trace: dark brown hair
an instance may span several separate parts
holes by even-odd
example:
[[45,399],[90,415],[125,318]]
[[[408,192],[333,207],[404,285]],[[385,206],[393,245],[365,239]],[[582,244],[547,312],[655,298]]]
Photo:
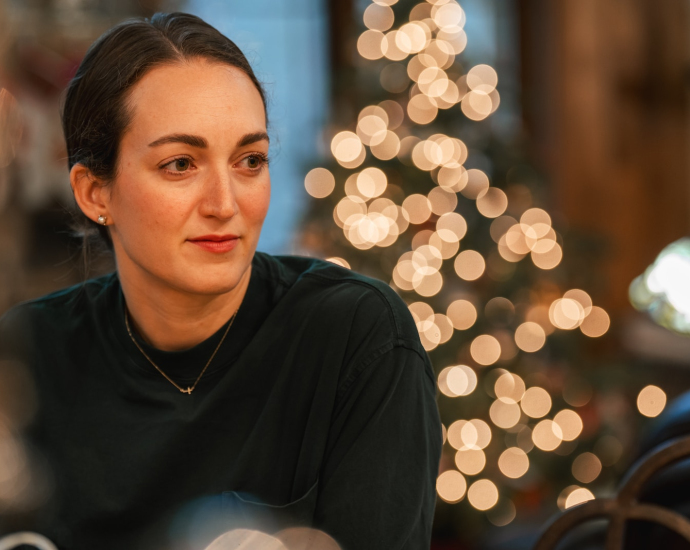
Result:
[[[109,29],[89,48],[67,90],[62,115],[62,125],[67,147],[69,169],[79,163],[90,169],[93,175],[109,185],[116,176],[120,141],[131,121],[132,110],[127,105],[127,99],[132,88],[148,71],[157,66],[195,58],[204,58],[239,68],[251,79],[259,92],[266,109],[265,92],[244,55],[236,44],[200,18],[189,13],[156,13],[149,19],[128,20]],[[88,263],[89,240],[93,236],[100,235],[112,251],[112,243],[107,228],[94,222],[76,209],[75,228],[84,240],[84,263]]]

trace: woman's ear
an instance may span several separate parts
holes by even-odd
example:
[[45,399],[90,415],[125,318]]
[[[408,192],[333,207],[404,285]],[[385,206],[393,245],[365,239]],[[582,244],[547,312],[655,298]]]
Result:
[[70,182],[76,202],[83,213],[96,223],[100,216],[105,216],[107,220],[111,221],[108,209],[109,188],[97,179],[88,168],[81,164],[76,163],[70,171]]

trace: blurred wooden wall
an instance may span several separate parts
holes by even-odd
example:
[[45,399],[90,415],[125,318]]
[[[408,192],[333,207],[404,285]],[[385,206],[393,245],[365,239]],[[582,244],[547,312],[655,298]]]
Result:
[[678,0],[519,0],[524,118],[533,159],[547,173],[554,187],[555,208],[561,211],[573,232],[602,238],[607,250],[602,265],[608,291],[602,298],[611,312],[619,315],[628,309],[627,291],[629,283],[649,265],[664,246],[690,232],[690,2]]

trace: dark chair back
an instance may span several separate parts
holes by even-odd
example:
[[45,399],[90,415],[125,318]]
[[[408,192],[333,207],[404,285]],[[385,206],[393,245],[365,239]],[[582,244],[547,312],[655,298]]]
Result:
[[[623,550],[630,547],[625,544],[627,525],[629,521],[642,521],[660,525],[676,533],[690,545],[690,520],[675,510],[650,502],[639,499],[645,492],[649,492],[650,480],[654,483],[665,470],[690,458],[690,436],[681,436],[660,444],[639,459],[628,472],[614,498],[595,499],[574,507],[555,517],[548,523],[533,550],[553,550],[578,526],[591,521],[604,519],[608,521],[605,538],[605,550]],[[690,485],[683,483],[680,490],[687,494]]]

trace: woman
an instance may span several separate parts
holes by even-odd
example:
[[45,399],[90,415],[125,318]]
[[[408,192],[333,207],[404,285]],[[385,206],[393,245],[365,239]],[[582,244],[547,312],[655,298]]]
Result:
[[52,489],[49,498],[27,519],[6,519],[4,530],[30,529],[51,538],[61,549],[201,548],[227,529],[247,526],[272,533],[291,525],[310,525],[332,536],[344,550],[421,549],[429,546],[442,437],[432,369],[406,305],[388,285],[321,260],[294,256],[273,256],[255,250],[270,198],[265,93],[236,45],[193,15],[157,14],[149,21],[128,21],[109,30],[89,50],[68,89],[63,117],[72,186],[79,209],[114,249],[117,269],[114,273],[15,307],[0,320],[0,353],[5,360],[21,361],[32,376],[39,407],[24,435],[29,446],[44,457]]

